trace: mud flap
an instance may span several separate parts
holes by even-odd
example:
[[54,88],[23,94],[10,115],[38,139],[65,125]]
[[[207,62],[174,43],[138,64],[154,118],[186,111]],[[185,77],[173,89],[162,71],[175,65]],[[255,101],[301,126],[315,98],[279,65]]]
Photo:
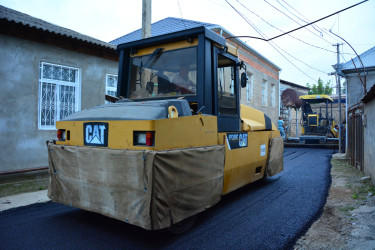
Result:
[[105,215],[149,230],[166,228],[208,208],[220,201],[223,187],[224,163],[224,145],[191,148],[160,151],[136,150],[119,150],[104,148],[65,146],[48,143],[48,148],[50,171],[50,181],[48,195],[53,201],[69,205]]
[[270,139],[269,152],[269,156],[267,162],[266,172],[267,176],[273,176],[277,174],[282,171],[283,171],[283,158],[284,146],[284,142],[282,137],[274,137]]

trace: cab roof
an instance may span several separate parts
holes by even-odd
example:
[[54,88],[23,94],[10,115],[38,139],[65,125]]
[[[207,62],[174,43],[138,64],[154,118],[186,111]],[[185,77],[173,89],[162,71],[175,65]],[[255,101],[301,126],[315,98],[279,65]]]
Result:
[[148,38],[130,42],[121,44],[118,45],[117,50],[121,50],[129,48],[132,49],[139,49],[157,45],[179,41],[186,39],[188,41],[193,38],[197,38],[200,35],[204,35],[204,37],[211,40],[217,44],[222,46],[226,46],[225,39],[214,32],[208,29],[203,26],[199,27],[186,30],[176,32]]
[[308,103],[322,103],[327,101],[328,99],[328,102],[333,102],[333,101],[328,95],[322,94],[318,94],[320,95],[302,95],[301,94],[300,99],[310,102]]

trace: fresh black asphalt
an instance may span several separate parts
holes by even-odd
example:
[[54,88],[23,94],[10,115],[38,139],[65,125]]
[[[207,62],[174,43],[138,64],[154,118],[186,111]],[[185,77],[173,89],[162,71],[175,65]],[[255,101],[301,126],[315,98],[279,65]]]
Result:
[[97,214],[51,202],[32,205],[0,212],[0,249],[124,249],[153,248],[176,249],[283,249],[292,248],[295,242],[321,214],[331,182],[329,161],[335,150],[329,149],[303,148],[286,148],[284,152],[284,172],[268,179],[263,183],[252,184],[223,197],[222,201],[212,208],[202,213],[194,227],[186,233],[181,235],[174,235],[164,231],[149,231]]

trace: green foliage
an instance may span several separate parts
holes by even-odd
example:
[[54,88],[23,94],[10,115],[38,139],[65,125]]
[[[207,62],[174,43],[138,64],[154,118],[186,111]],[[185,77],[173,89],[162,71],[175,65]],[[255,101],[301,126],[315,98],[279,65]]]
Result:
[[327,83],[326,81],[326,84],[324,88],[324,94],[331,95],[333,90],[331,86],[330,88],[331,84],[330,79]]
[[324,86],[323,81],[320,77],[317,84],[313,84],[311,88],[311,85],[308,83],[307,82],[307,87],[309,87],[310,89],[308,92],[309,95],[325,94],[330,95],[332,94],[332,87],[330,87],[331,83],[329,80]]
[[346,94],[346,86],[347,88],[346,84],[346,80],[343,84],[342,88],[341,89],[342,94]]
[[317,87],[317,91],[318,93],[316,94],[324,94],[324,89],[323,82],[319,77]]

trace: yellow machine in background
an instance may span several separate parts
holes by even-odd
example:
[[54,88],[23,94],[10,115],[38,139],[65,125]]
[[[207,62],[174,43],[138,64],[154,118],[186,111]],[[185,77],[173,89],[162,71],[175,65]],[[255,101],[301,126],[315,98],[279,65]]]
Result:
[[57,123],[58,139],[48,143],[50,174],[49,197],[54,201],[96,212],[151,230],[170,228],[176,231],[184,231],[188,219],[219,202],[222,196],[247,184],[278,173],[283,170],[283,141],[271,120],[262,112],[240,104],[240,86],[246,86],[246,75],[238,73],[245,64],[238,62],[237,51],[228,45],[223,38],[203,27],[118,45],[120,57],[117,102],[77,112]]
[[[302,116],[301,120],[302,130],[302,134],[300,138],[299,137],[301,143],[324,143],[333,138],[338,138],[338,135],[334,128],[336,124],[333,118],[332,110],[332,106],[333,100],[327,95],[303,95],[299,97],[302,101]],[[331,106],[329,109],[329,105]]]

